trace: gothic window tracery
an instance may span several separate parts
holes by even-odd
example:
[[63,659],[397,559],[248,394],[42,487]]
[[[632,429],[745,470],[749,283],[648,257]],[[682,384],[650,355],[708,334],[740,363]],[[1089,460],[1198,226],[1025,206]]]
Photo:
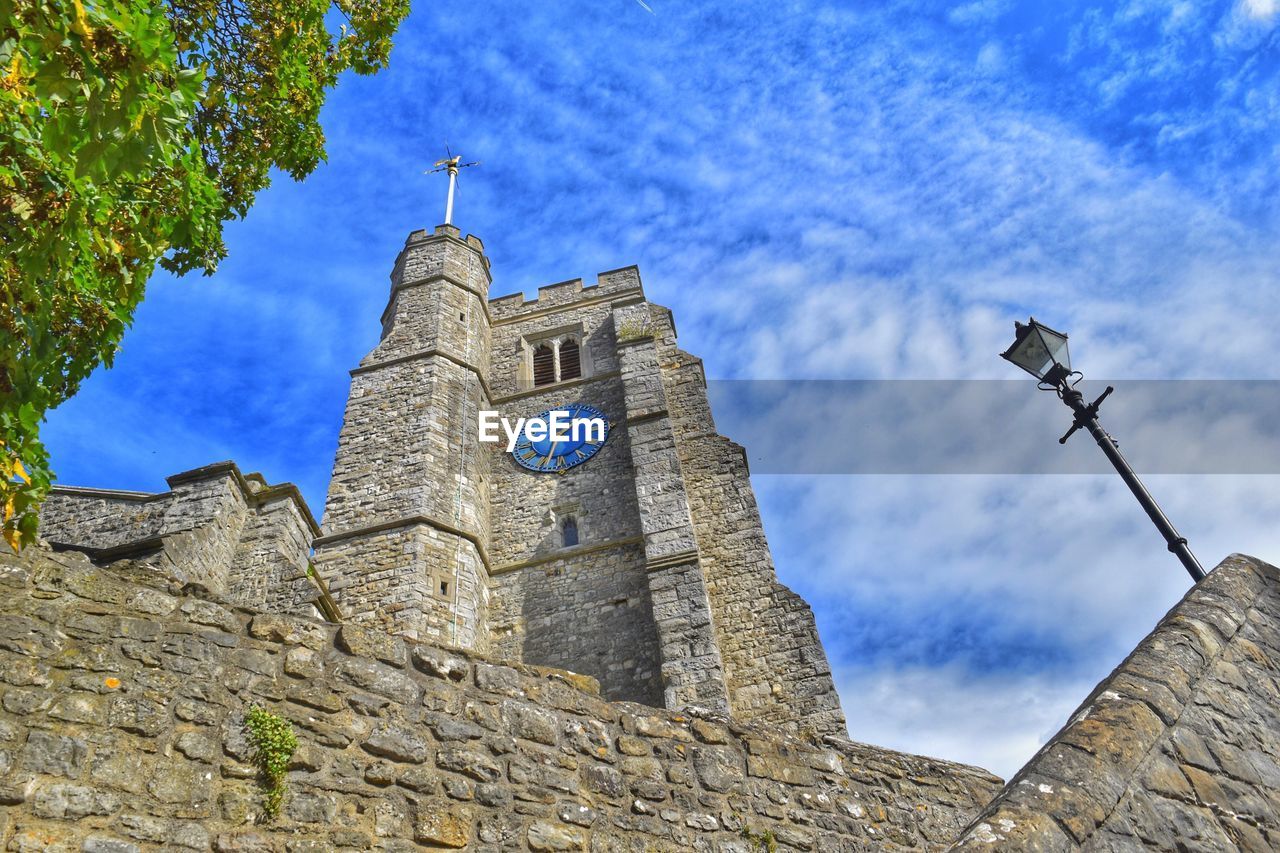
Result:
[[575,334],[537,343],[531,354],[533,387],[538,387],[584,377],[580,336]]

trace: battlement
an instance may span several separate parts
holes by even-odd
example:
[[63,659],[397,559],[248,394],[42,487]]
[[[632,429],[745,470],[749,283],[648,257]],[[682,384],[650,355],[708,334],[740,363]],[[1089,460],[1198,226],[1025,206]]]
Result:
[[520,292],[489,299],[490,312],[495,322],[549,309],[573,305],[583,300],[614,296],[635,291],[638,296],[644,295],[638,268],[635,264],[624,267],[599,273],[595,285],[584,286],[582,278],[573,279],[538,287],[538,296],[531,300],[526,300],[524,293]]
[[490,280],[490,265],[480,238],[470,234],[462,239],[460,229],[450,225],[436,226],[432,234],[423,229],[411,231],[397,256],[390,275],[393,291],[400,286],[409,285],[439,276],[443,276],[472,290],[481,298],[485,298]]
[[469,234],[463,239],[460,229],[452,225],[438,225],[429,234],[427,229],[418,229],[411,232],[406,239],[405,244],[406,246],[426,240],[433,236],[446,236],[461,240],[481,252],[484,252],[484,244],[481,238],[473,234]]

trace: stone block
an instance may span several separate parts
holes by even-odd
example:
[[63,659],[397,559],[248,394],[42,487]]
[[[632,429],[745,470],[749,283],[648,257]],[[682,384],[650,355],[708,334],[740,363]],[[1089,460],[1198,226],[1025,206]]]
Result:
[[61,783],[46,783],[37,787],[33,800],[32,812],[40,817],[75,820],[91,816],[112,814],[120,808],[121,800],[113,794],[95,790],[86,786]]
[[466,680],[470,670],[470,664],[465,658],[434,647],[415,644],[412,648],[412,658],[414,666],[419,670],[433,676],[456,682]]
[[441,769],[465,775],[481,782],[492,782],[501,777],[502,772],[497,763],[487,756],[477,751],[465,749],[442,749],[437,753],[436,766]]
[[418,803],[414,826],[414,840],[420,843],[451,849],[459,849],[469,846],[473,821],[471,812],[453,805],[438,801]]
[[538,820],[530,824],[526,838],[530,851],[565,851],[584,850],[588,836],[580,829],[564,824],[558,824],[547,821]]
[[338,648],[354,656],[369,658],[373,658],[399,668],[404,668],[407,658],[404,641],[398,637],[350,624],[340,626],[335,639]]
[[404,727],[387,724],[382,724],[364,741],[363,748],[370,753],[404,763],[423,763],[430,755],[429,743],[413,731]]
[[326,648],[329,642],[329,633],[324,627],[316,623],[297,618],[273,614],[260,614],[253,617],[249,625],[249,635],[255,638],[287,645],[300,645],[317,651]]

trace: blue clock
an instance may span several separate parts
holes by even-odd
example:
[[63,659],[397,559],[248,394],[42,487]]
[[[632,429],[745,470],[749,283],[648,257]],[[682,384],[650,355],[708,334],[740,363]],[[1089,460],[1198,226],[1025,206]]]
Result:
[[[523,467],[532,471],[564,473],[590,459],[604,446],[612,427],[604,413],[589,405],[572,403],[545,412],[528,419],[512,452],[513,459]],[[534,422],[540,422],[546,427],[545,431],[539,430]],[[537,441],[530,438],[531,431],[535,434]]]

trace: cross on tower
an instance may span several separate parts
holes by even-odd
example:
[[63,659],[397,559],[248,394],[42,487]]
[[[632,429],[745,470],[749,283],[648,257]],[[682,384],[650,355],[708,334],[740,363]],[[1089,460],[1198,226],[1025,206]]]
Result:
[[451,225],[452,219],[455,190],[457,184],[458,170],[462,168],[481,165],[479,161],[460,163],[461,155],[453,155],[446,143],[447,158],[436,161],[434,168],[425,172],[429,174],[447,171],[449,176],[449,181],[444,224]]

